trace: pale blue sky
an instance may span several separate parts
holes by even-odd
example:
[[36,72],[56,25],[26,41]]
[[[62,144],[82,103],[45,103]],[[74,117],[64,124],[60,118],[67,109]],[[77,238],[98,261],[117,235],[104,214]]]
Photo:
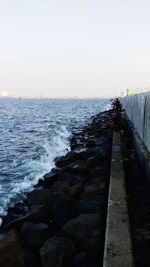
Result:
[[11,94],[25,95],[70,96],[104,96],[112,93],[116,94],[126,88],[131,87],[150,87],[150,0],[121,0],[52,0],[0,0],[0,91],[7,91]]

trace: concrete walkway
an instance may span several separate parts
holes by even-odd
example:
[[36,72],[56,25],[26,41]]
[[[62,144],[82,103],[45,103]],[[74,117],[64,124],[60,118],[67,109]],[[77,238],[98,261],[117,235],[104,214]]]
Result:
[[113,139],[112,153],[111,170],[110,185],[109,192],[108,209],[107,218],[106,233],[104,254],[104,258],[103,267],[134,267],[133,260],[132,247],[130,234],[128,214],[128,210],[127,206],[125,185],[124,170],[121,148],[120,132],[114,132]]

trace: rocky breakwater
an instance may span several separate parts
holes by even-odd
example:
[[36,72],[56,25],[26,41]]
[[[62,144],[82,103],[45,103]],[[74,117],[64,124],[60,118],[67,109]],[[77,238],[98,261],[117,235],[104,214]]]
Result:
[[34,190],[28,193],[24,202],[16,204],[14,208],[9,208],[7,216],[3,218],[3,222],[1,227],[0,244],[0,266],[7,267],[28,267],[32,266],[47,267],[96,267],[101,266],[103,254],[107,205],[109,182],[110,162],[112,142],[111,115],[111,111],[107,111],[94,116],[90,124],[72,136],[71,141],[71,151],[61,158],[56,158],[56,168],[44,175],[44,179],[40,179]]

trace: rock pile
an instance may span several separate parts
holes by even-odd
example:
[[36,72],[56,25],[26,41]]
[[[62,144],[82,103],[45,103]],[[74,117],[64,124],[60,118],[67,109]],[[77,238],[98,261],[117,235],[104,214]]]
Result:
[[56,159],[56,168],[44,175],[44,179],[40,179],[34,190],[27,194],[26,200],[22,203],[16,204],[14,208],[9,208],[7,216],[3,218],[3,223],[1,229],[5,231],[0,236],[0,266],[7,267],[28,267],[32,266],[47,267],[95,267],[100,266],[102,260],[104,241],[107,204],[109,181],[110,161],[112,141],[112,130],[110,126],[111,111],[105,111],[93,117],[92,123],[91,123],[79,132],[74,134],[71,139],[71,151],[65,156]]

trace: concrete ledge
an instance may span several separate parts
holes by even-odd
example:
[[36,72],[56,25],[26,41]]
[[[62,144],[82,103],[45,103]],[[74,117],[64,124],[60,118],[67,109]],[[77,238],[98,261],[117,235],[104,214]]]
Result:
[[114,132],[113,140],[112,153],[111,171],[110,184],[108,206],[107,220],[105,241],[104,258],[103,267],[134,267],[133,261],[132,246],[131,242],[129,225],[128,212],[126,197],[125,182],[124,173],[124,169],[121,150],[121,146],[120,133],[118,132]]

